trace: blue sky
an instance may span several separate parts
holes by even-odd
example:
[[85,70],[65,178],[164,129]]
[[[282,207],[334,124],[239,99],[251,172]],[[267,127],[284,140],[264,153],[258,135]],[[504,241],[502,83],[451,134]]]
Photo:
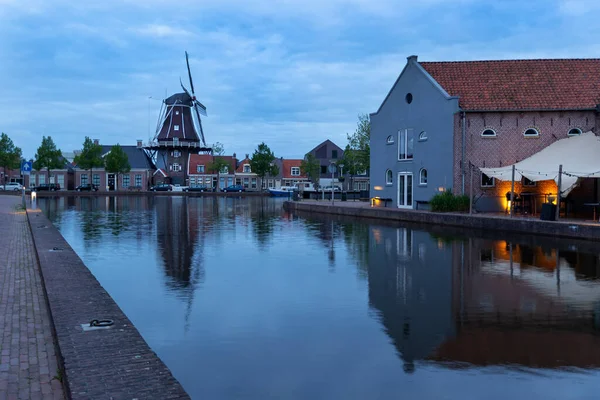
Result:
[[153,137],[161,97],[179,90],[179,76],[187,83],[184,50],[188,50],[198,98],[207,106],[209,117],[203,119],[207,142],[223,142],[227,153],[237,152],[238,157],[251,152],[261,140],[269,144],[277,156],[299,157],[327,138],[344,147],[347,133],[354,130],[358,114],[375,111],[405,64],[407,55],[417,54],[422,61],[524,58],[598,57],[600,46],[596,41],[599,31],[595,18],[600,8],[600,2],[584,0],[530,0],[526,1],[428,0],[180,0],[173,2],[158,0],[113,0],[76,2],[61,0],[0,0],[0,130],[10,135],[27,157],[33,157],[43,135],[51,135],[63,151],[79,149],[86,135],[105,143],[135,144],[135,140]]

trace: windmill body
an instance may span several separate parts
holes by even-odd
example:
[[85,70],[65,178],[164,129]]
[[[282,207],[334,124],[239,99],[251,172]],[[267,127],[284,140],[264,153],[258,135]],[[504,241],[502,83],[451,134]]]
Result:
[[184,92],[174,94],[163,100],[157,124],[155,136],[150,144],[145,147],[153,159],[157,168],[162,172],[159,176],[164,177],[164,183],[178,184],[184,186],[189,182],[187,167],[191,154],[212,153],[212,149],[206,146],[201,120],[201,114],[206,116],[206,108],[196,99],[189,66],[188,56],[186,51],[186,59],[190,81],[191,93],[181,84]]

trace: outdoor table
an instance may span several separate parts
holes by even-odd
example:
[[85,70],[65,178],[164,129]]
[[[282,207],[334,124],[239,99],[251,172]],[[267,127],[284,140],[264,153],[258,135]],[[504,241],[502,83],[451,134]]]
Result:
[[[584,206],[590,206],[594,207],[593,210],[593,220],[596,221],[596,209],[600,204],[600,203],[584,203]],[[598,222],[600,222],[599,220]]]

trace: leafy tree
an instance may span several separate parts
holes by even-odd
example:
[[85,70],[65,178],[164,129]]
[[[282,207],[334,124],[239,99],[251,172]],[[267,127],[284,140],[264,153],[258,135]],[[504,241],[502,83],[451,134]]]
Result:
[[350,174],[350,181],[349,185],[348,190],[352,190],[352,179],[354,175],[356,175],[364,170],[362,166],[358,151],[351,149],[349,143],[345,149],[342,158],[339,162],[338,165],[342,168],[344,172]]
[[257,148],[254,152],[250,161],[250,164],[252,172],[256,173],[259,178],[260,176],[260,188],[262,188],[262,184],[266,175],[276,176],[279,172],[279,168],[273,162],[275,159],[275,155],[263,141]]
[[231,168],[231,165],[223,157],[225,151],[223,144],[217,142],[212,145],[213,153],[213,159],[207,168],[211,171],[217,171],[217,189],[220,181],[220,175],[222,171],[226,168]]
[[315,190],[317,190],[319,185],[320,171],[320,163],[312,153],[308,153],[302,161],[300,167],[302,174],[306,175],[313,183]]
[[48,181],[50,184],[50,171],[53,169],[58,169],[63,168],[65,162],[61,150],[57,148],[50,135],[47,137],[43,136],[42,142],[36,153],[33,166],[36,170],[40,171],[46,168],[48,176]]
[[83,148],[80,154],[79,154],[74,158],[74,162],[78,167],[87,171],[88,169],[92,174],[94,168],[100,168],[104,166],[104,161],[102,158],[102,148],[99,144],[95,144],[90,138],[86,136],[83,144]]
[[347,134],[348,144],[346,148],[354,151],[356,160],[357,172],[366,171],[370,168],[370,120],[368,114],[363,114],[358,116],[357,128],[353,134]]
[[126,173],[130,172],[131,168],[129,162],[128,157],[124,151],[118,143],[116,145],[112,146],[111,150],[105,157],[105,168],[107,172],[117,174],[117,178],[115,186],[116,190],[118,186],[119,176]]
[[[21,153],[21,149],[15,146],[9,136],[4,133],[0,134],[0,167],[4,167],[5,177],[7,171],[10,170],[16,169],[20,167]],[[6,189],[6,178],[3,183],[4,185],[4,189]]]

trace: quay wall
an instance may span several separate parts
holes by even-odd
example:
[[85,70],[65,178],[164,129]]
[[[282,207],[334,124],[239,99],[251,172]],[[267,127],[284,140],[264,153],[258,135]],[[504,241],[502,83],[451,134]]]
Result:
[[459,227],[477,230],[494,230],[498,231],[550,236],[574,239],[595,240],[600,240],[600,224],[589,222],[559,221],[543,221],[539,219],[485,215],[472,215],[461,213],[435,213],[427,211],[409,210],[375,207],[355,207],[347,205],[334,205],[303,202],[285,201],[284,208],[289,211],[299,211],[309,213],[321,213],[390,221],[398,221],[432,225]]
[[[41,211],[28,209],[27,214],[56,335],[59,353],[59,364],[62,369],[63,386],[68,390],[68,399],[189,399],[188,395],[166,366],[150,348],[136,328],[92,274],[58,231]],[[114,321],[114,325],[108,328],[85,331],[81,324],[88,326],[92,319],[109,319]]]

